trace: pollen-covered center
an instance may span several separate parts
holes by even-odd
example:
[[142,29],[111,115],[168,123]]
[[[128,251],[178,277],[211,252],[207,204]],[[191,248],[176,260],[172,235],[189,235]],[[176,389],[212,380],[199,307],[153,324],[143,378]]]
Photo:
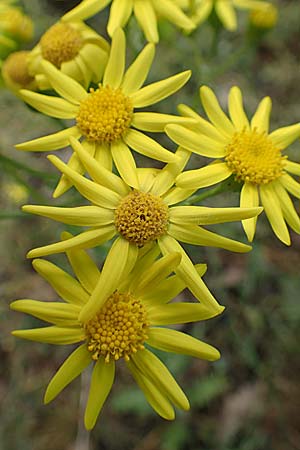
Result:
[[145,193],[138,191],[133,191],[122,200],[118,206],[115,213],[115,224],[117,229],[122,236],[129,241],[138,245],[138,246],[142,246],[147,243],[156,239],[165,233],[167,230],[169,214],[167,205],[163,202],[161,198],[150,193]]
[[280,150],[273,144],[271,140],[266,134],[258,132],[254,130],[250,131],[245,130],[234,134],[231,141],[227,146],[227,154],[225,158],[227,164],[232,171],[238,181],[244,181],[256,184],[266,184],[276,179],[281,176],[285,162],[286,157],[282,156]]
[[133,113],[133,107],[131,99],[123,94],[121,89],[113,89],[108,86],[103,87],[100,83],[98,89],[91,88],[88,96],[80,104],[79,111],[76,119],[77,125],[86,138],[91,141],[95,141],[101,143],[110,143],[119,139],[130,126]]
[[83,45],[83,40],[79,31],[67,24],[59,23],[52,26],[42,37],[40,41],[41,50],[43,58],[49,61],[54,65],[59,68],[63,62],[69,61],[75,58]]
[[3,68],[3,72],[11,81],[15,83],[21,87],[28,87],[35,79],[29,74],[28,69],[28,65],[27,63],[28,59],[29,51],[19,51],[10,54],[4,63]]
[[146,317],[146,310],[140,301],[136,299],[129,293],[121,293],[116,290],[108,299],[96,316],[95,316],[85,324],[85,329],[88,341],[87,343],[88,349],[92,354],[93,360],[98,360],[101,355],[105,358],[105,362],[109,362],[111,358],[114,360],[118,360],[123,357],[128,362],[130,358],[130,355],[144,348],[143,344],[148,337],[147,334],[148,323]]

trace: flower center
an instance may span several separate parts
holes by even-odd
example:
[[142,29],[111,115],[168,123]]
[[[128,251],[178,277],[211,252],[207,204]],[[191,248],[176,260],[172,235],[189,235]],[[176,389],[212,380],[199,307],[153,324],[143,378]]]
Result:
[[49,61],[54,65],[59,68],[63,62],[69,61],[75,58],[83,45],[83,40],[80,33],[69,25],[67,24],[59,23],[52,26],[41,38],[40,43],[43,58]]
[[118,206],[115,213],[115,224],[117,229],[122,236],[129,241],[141,246],[156,239],[165,233],[167,229],[169,215],[167,206],[160,197],[149,193],[145,193],[137,191],[133,191],[123,199]]
[[108,86],[103,87],[100,83],[99,88],[95,90],[91,87],[89,96],[80,103],[79,111],[76,119],[77,125],[88,140],[104,143],[109,143],[118,140],[129,127],[132,119],[133,111],[133,106],[130,98],[125,96],[120,89],[113,89]]
[[228,166],[232,171],[238,181],[244,181],[256,184],[266,184],[276,179],[282,175],[284,164],[286,157],[282,156],[280,151],[264,133],[259,133],[255,130],[249,131],[245,130],[234,134],[231,141],[227,146],[227,154],[225,158]]
[[27,58],[28,58],[29,51],[20,51],[11,53],[4,63],[3,68],[3,73],[14,83],[15,83],[21,87],[24,88],[30,85],[34,80],[34,79],[28,72]]
[[128,362],[130,358],[130,355],[144,348],[143,344],[148,337],[146,333],[148,326],[146,319],[146,312],[144,307],[140,301],[136,299],[129,293],[124,294],[116,291],[108,299],[105,304],[94,318],[88,321],[84,326],[86,331],[88,342],[88,349],[92,354],[93,360],[98,360],[101,355],[105,357],[105,362],[109,362],[111,358],[118,360],[123,357]]

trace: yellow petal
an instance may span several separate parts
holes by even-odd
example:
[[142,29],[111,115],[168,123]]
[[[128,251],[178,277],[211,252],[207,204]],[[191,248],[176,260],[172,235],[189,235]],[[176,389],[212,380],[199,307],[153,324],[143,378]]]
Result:
[[138,131],[133,129],[129,129],[123,137],[123,139],[128,146],[139,153],[151,158],[156,159],[160,161],[167,162],[175,162],[177,159],[175,155],[163,147],[153,139]]
[[242,131],[245,129],[249,129],[249,122],[244,110],[242,97],[242,93],[238,87],[235,86],[231,88],[229,95],[229,101],[228,106],[230,117],[237,131]]
[[145,81],[147,77],[150,70],[155,53],[155,45],[148,43],[142,50],[138,55],[134,61],[129,67],[126,72],[123,79],[122,86],[122,91],[127,96],[139,90]]
[[61,298],[68,302],[72,304],[78,305],[82,305],[87,302],[89,297],[86,291],[82,287],[79,282],[66,272],[61,269],[54,264],[48,261],[41,259],[35,259],[32,263],[34,268],[53,288]]
[[221,108],[217,99],[215,95],[211,89],[205,85],[200,88],[200,97],[204,108],[207,115],[211,121],[215,126],[225,137],[229,138],[234,134],[235,130],[231,122]]
[[91,430],[94,426],[96,422],[97,418],[108,395],[109,394],[114,381],[115,371],[115,364],[113,360],[108,363],[104,362],[104,358],[100,358],[96,363],[93,370],[92,374],[90,387],[84,419],[85,426],[87,430]]
[[79,105],[81,101],[87,98],[88,94],[84,88],[80,84],[70,77],[64,74],[59,70],[55,66],[49,62],[44,59],[41,64],[42,69],[46,75],[54,90],[68,101],[76,105]]
[[116,232],[115,228],[112,224],[107,226],[102,227],[95,229],[93,229],[83,232],[76,236],[66,241],[59,242],[34,249],[28,252],[27,257],[32,258],[53,254],[65,252],[70,249],[75,248],[83,249],[92,248],[102,244],[103,243],[110,240],[114,236]]
[[[251,207],[255,207],[259,205],[259,197],[258,190],[257,186],[251,183],[245,182],[242,187],[240,199],[240,205],[242,208]],[[246,234],[249,242],[252,242],[255,234],[256,228],[257,217],[253,217],[242,221],[242,224]]]
[[291,176],[286,173],[279,178],[279,182],[284,186],[287,191],[288,191],[294,196],[299,199],[300,197],[300,184],[294,180]]
[[254,208],[249,207],[237,208],[239,207],[225,208],[206,207],[198,206],[179,206],[170,208],[170,221],[178,224],[182,223],[203,225],[229,222],[234,221],[238,221],[242,219],[247,219],[256,216],[262,212],[263,208],[253,207]]
[[280,128],[272,132],[269,136],[275,146],[279,147],[282,150],[286,148],[287,147],[298,138],[300,137],[300,124],[297,124],[289,126]]
[[159,16],[161,16],[165,18],[176,25],[176,26],[188,31],[192,31],[195,27],[195,25],[191,19],[177,6],[173,0],[153,0],[154,7]]
[[183,189],[179,187],[176,187],[171,189],[164,195],[163,199],[165,203],[169,206],[173,204],[175,204],[185,200],[192,195],[195,191],[195,189]]
[[98,282],[87,304],[82,309],[79,319],[82,323],[88,321],[93,315],[99,311],[112,293],[117,289],[125,274],[128,273],[129,265],[129,261],[134,264],[137,257],[138,250],[136,246],[121,238],[117,238],[113,244],[107,256]]
[[26,90],[20,90],[19,92],[22,99],[34,108],[46,115],[57,118],[66,119],[73,119],[77,116],[78,110],[78,106],[71,103],[66,100],[52,96],[40,94],[38,93]]
[[111,149],[113,160],[118,171],[121,177],[125,182],[128,185],[136,189],[139,189],[139,182],[137,172],[136,164],[134,159],[127,145],[121,140],[111,143]]
[[122,82],[125,66],[125,60],[126,44],[125,35],[122,29],[118,28],[114,33],[112,37],[112,41],[110,53],[106,68],[104,73],[103,82],[103,86],[109,86],[114,89],[119,88]]
[[53,155],[49,155],[48,158],[54,165],[72,181],[78,191],[85,197],[93,203],[104,208],[113,209],[120,203],[121,197],[115,192],[88,179],[79,174],[71,169],[58,158]]
[[79,324],[77,320],[80,309],[79,307],[74,305],[56,302],[50,302],[40,301],[28,299],[23,299],[12,302],[10,305],[10,308],[15,311],[23,312],[24,313],[29,314],[40,319],[57,325],[66,326],[74,325]]
[[114,223],[114,215],[113,211],[95,206],[91,206],[73,207],[69,208],[65,207],[57,207],[34,205],[26,205],[21,208],[25,213],[30,213],[49,218],[63,223],[80,226],[89,226],[93,227],[106,225]]
[[251,129],[254,130],[254,129],[259,133],[268,133],[269,129],[269,122],[272,105],[272,103],[270,97],[265,97],[259,104],[255,113],[251,121]]
[[103,75],[108,59],[108,55],[106,51],[93,43],[86,43],[82,49],[80,55],[83,60],[85,64],[93,73],[93,80],[95,83],[100,81],[102,79]]
[[214,361],[219,359],[220,355],[219,351],[210,345],[184,333],[175,330],[156,327],[154,328],[151,327],[147,332],[148,337],[147,342],[149,345],[163,351],[189,355],[198,358]]
[[46,404],[50,402],[69,384],[82,373],[87,366],[91,363],[91,353],[87,349],[86,344],[83,344],[70,354],[70,355],[64,362],[53,377],[50,382],[46,390],[44,398],[44,403]]
[[181,254],[174,252],[166,255],[153,263],[151,267],[147,271],[142,278],[137,286],[135,286],[135,293],[137,297],[148,291],[150,291],[152,286],[158,285],[169,275],[174,271],[179,264],[181,260]]
[[157,386],[164,390],[168,398],[179,408],[185,410],[189,410],[189,403],[187,398],[182,390],[164,364],[151,352],[146,349],[136,352],[138,353],[132,356],[133,361],[140,371],[145,375],[150,378],[153,383]]
[[229,1],[225,1],[224,0],[220,1],[217,1],[215,5],[215,9],[217,14],[219,17],[225,28],[231,31],[232,31],[236,30],[237,26],[237,20],[235,11],[233,6]]
[[156,113],[148,112],[138,112],[134,113],[131,125],[136,128],[143,131],[156,132],[163,132],[167,124],[174,124],[187,125],[195,123],[194,119],[187,118],[169,114]]
[[199,169],[187,171],[180,174],[179,175],[176,180],[176,185],[184,189],[199,189],[205,187],[211,186],[220,182],[228,178],[232,175],[232,172],[226,163],[220,163],[216,162],[208,165]]
[[276,194],[272,188],[270,184],[268,185],[260,185],[260,195],[261,201],[270,224],[275,234],[281,241],[287,245],[290,245],[290,238],[288,229],[284,220],[283,212]]
[[[81,284],[87,292],[91,294],[97,283],[100,276],[100,272],[97,267],[93,260],[86,251],[79,249],[71,249],[66,252],[68,259],[75,274]],[[63,232],[61,236],[61,240],[66,240],[72,238],[73,236],[72,234],[67,232]]]
[[155,178],[153,185],[151,188],[151,192],[152,194],[160,196],[164,194],[174,185],[176,177],[183,170],[189,159],[191,154],[189,151],[179,146],[176,152],[177,161],[173,163],[166,164],[164,168],[160,170],[158,174]]
[[165,132],[173,141],[192,152],[211,158],[220,158],[225,156],[226,154],[225,146],[222,142],[213,140],[211,138],[186,128],[180,125],[166,125]]
[[183,303],[170,303],[161,305],[157,305],[148,308],[147,313],[147,317],[151,325],[155,326],[158,325],[165,325],[187,323],[210,319],[210,318],[214,317],[220,313],[219,311],[214,311],[210,309],[203,304],[195,303],[190,303],[187,302]]
[[180,252],[182,257],[180,265],[176,268],[176,273],[185,281],[186,285],[197,299],[214,315],[216,314],[220,314],[224,309],[216,300],[210,292],[196,270],[190,259],[184,250],[176,240],[169,235],[165,235],[158,239],[158,243],[161,250],[163,254],[167,254],[173,252]]
[[291,161],[287,160],[286,159],[284,169],[288,172],[298,176],[300,176],[300,165],[299,163],[295,163]]
[[96,144],[95,158],[97,162],[101,164],[102,167],[110,171],[112,171],[112,158],[110,149],[110,145],[106,144]]
[[103,9],[109,4],[111,0],[85,0],[80,3],[74,8],[61,17],[61,21],[68,22],[87,19],[93,16],[98,12]]
[[140,26],[144,33],[147,40],[152,43],[156,43],[159,41],[159,37],[157,27],[157,20],[153,5],[151,0],[145,0],[141,1],[134,1],[134,14]]
[[157,386],[146,376],[142,373],[132,361],[128,361],[126,364],[135,379],[135,380],[143,392],[147,400],[153,409],[162,417],[167,420],[173,420],[175,417],[175,413],[173,408],[171,404],[167,398],[165,393]]
[[71,138],[70,141],[74,150],[77,154],[87,171],[94,181],[116,193],[123,197],[127,195],[130,192],[130,188],[116,175],[112,171],[108,170],[104,167],[97,161],[87,152],[82,144],[77,140]]
[[296,233],[300,234],[300,219],[298,214],[291,200],[289,195],[284,188],[279,182],[274,182],[273,185],[274,190],[280,203],[281,208],[285,219],[290,226]]
[[133,5],[133,0],[113,0],[110,10],[110,13],[108,22],[107,29],[109,36],[112,36],[117,28],[124,28],[128,21],[132,13]]
[[35,341],[52,344],[60,345],[73,344],[81,341],[85,339],[85,335],[84,331],[80,328],[72,328],[70,327],[66,328],[55,326],[48,327],[23,330],[16,330],[12,332],[14,336],[25,339]]
[[139,108],[151,105],[156,103],[171,95],[180,89],[187,82],[191,75],[191,71],[187,70],[189,71],[182,72],[173,76],[146,86],[129,96],[131,99],[135,108]]
[[18,144],[15,146],[17,150],[28,151],[51,151],[63,148],[69,146],[69,139],[71,135],[75,138],[81,138],[81,133],[77,126],[74,126],[50,135],[39,138],[33,140]]

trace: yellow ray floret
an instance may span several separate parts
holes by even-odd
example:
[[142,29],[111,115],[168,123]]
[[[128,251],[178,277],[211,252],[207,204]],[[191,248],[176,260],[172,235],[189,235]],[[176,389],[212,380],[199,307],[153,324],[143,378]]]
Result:
[[189,197],[193,191],[174,187],[175,178],[183,169],[189,158],[190,152],[181,148],[176,151],[177,163],[168,163],[163,170],[137,169],[139,189],[133,189],[119,177],[101,166],[98,162],[94,160],[78,141],[71,138],[73,148],[92,179],[87,178],[77,173],[53,155],[48,158],[74,185],[85,198],[90,201],[92,205],[72,208],[30,205],[23,207],[24,211],[47,217],[64,223],[89,227],[89,229],[68,240],[44,246],[30,251],[27,257],[35,257],[62,252],[72,248],[89,248],[94,247],[110,239],[115,235],[129,243],[130,248],[139,248],[156,241],[164,255],[175,251],[182,254],[182,261],[176,270],[185,281],[195,296],[208,307],[218,309],[218,304],[199,277],[186,253],[177,241],[198,245],[219,247],[238,252],[248,252],[252,247],[219,235],[207,230],[199,225],[205,225],[251,218],[260,213],[262,208],[208,208],[197,206],[173,206]]
[[[92,156],[105,167],[110,169],[113,161],[119,172],[126,182],[132,186],[138,188],[135,163],[130,148],[146,156],[166,162],[176,161],[176,156],[146,135],[142,131],[162,132],[167,123],[192,123],[193,119],[163,114],[148,112],[136,112],[136,108],[143,108],[156,103],[172,94],[182,87],[188,80],[190,76],[190,71],[183,72],[158,82],[142,87],[150,69],[154,55],[154,44],[148,44],[141,52],[129,68],[125,72],[125,58],[126,46],[124,32],[119,28],[113,35],[110,55],[103,77],[103,83],[98,85],[98,89],[92,89],[88,92],[77,82],[61,72],[52,64],[45,61],[41,64],[44,72],[50,84],[60,97],[49,96],[22,90],[21,95],[26,102],[43,113],[53,117],[69,119],[75,119],[76,125],[55,134],[17,145],[16,149],[30,151],[44,151],[55,150],[66,146],[68,136],[82,137],[82,143]],[[76,154],[73,154],[68,165],[79,173],[83,173],[84,169]],[[55,191],[54,196],[59,196],[72,185],[64,176]]]
[[[103,405],[111,389],[115,376],[115,366],[118,360],[123,359],[150,404],[159,415],[168,420],[175,418],[174,406],[184,410],[189,410],[189,401],[167,368],[145,345],[173,353],[180,353],[211,361],[219,359],[220,355],[217,349],[184,333],[164,327],[168,325],[192,322],[209,319],[220,313],[223,307],[216,313],[197,303],[171,302],[187,285],[177,274],[172,274],[180,262],[181,254],[174,252],[158,259],[157,246],[149,246],[145,249],[139,250],[130,246],[126,240],[116,240],[109,252],[101,273],[86,251],[75,249],[66,252],[76,277],[76,279],[55,265],[47,261],[38,259],[33,261],[34,269],[49,282],[63,301],[49,302],[27,299],[17,300],[11,304],[11,309],[29,314],[51,324],[47,327],[13,331],[14,336],[35,341],[61,345],[77,343],[82,344],[74,350],[61,366],[48,385],[44,399],[45,403],[52,401],[59,393],[89,365],[94,364],[84,419],[87,430],[93,428]],[[67,241],[73,236],[64,232],[62,238]],[[99,292],[99,284],[104,288]]]
[[116,29],[120,27],[124,27],[133,13],[146,38],[150,42],[157,43],[159,40],[158,28],[157,27],[158,17],[162,17],[179,27],[187,31],[191,31],[195,26],[193,22],[183,11],[182,7],[172,0],[107,0],[83,0],[80,4],[70,11],[64,16],[64,20],[84,20],[94,15],[105,8],[105,7],[111,3],[109,19],[107,27],[108,34],[112,36]]
[[[174,124],[166,126],[166,132],[177,144],[183,145],[192,152],[214,159],[214,163],[202,168],[182,173],[177,177],[177,186],[186,189],[196,189],[213,185],[226,179],[232,175],[241,184],[240,207],[257,207],[260,203],[264,207],[267,217],[274,232],[279,239],[286,244],[290,245],[290,237],[286,222],[296,233],[300,233],[300,219],[290,198],[290,194],[300,199],[300,185],[291,175],[300,175],[300,164],[289,161],[288,156],[282,153],[288,146],[300,136],[300,127],[299,123],[269,132],[269,121],[271,109],[271,99],[267,96],[260,102],[250,122],[243,108],[242,94],[238,87],[234,87],[230,90],[228,102],[229,118],[222,110],[215,95],[210,88],[203,86],[200,90],[200,95],[204,109],[210,121],[205,120],[185,105],[180,105],[179,109],[182,114],[188,117],[193,117],[198,123],[194,126],[187,127]],[[253,240],[255,232],[257,218],[253,217],[242,222],[249,241]]]

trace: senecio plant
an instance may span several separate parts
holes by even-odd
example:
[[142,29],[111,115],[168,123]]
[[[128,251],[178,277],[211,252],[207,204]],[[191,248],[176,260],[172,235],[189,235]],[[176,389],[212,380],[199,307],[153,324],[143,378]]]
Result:
[[[289,226],[300,234],[300,219],[290,196],[300,199],[300,185],[293,176],[300,176],[300,164],[289,159],[286,150],[291,143],[300,137],[300,123],[269,131],[270,97],[264,97],[250,121],[245,113],[240,88],[231,87],[228,99],[228,116],[222,109],[213,91],[207,86],[200,86],[200,96],[207,118],[202,117],[187,105],[178,105],[179,115],[154,112],[151,106],[174,94],[188,82],[192,72],[187,70],[149,84],[146,80],[155,54],[155,45],[159,40],[157,18],[165,18],[189,34],[213,13],[228,30],[237,28],[235,8],[245,8],[263,19],[266,8],[275,7],[268,2],[255,0],[197,0],[193,1],[167,0],[83,0],[46,31],[32,50],[12,54],[2,68],[4,81],[21,99],[41,113],[59,119],[71,119],[63,130],[15,145],[19,151],[45,152],[57,151],[57,155],[47,156],[60,174],[60,180],[53,193],[54,197],[62,196],[72,187],[82,198],[82,206],[25,205],[24,211],[77,227],[87,227],[74,234],[64,232],[56,241],[28,251],[34,268],[53,288],[59,297],[57,303],[20,298],[10,305],[13,310],[29,314],[50,324],[45,327],[13,331],[13,335],[20,338],[60,345],[78,344],[54,375],[47,388],[44,400],[47,404],[89,366],[93,366],[84,420],[87,429],[92,429],[114,382],[116,366],[122,359],[151,406],[163,418],[170,420],[175,418],[174,407],[188,411],[189,401],[167,368],[149,348],[215,361],[220,357],[219,351],[212,346],[173,328],[174,325],[211,319],[224,311],[202,279],[207,265],[193,263],[181,243],[222,248],[234,252],[249,252],[251,246],[209,231],[207,225],[240,220],[250,243],[254,238],[258,215],[264,211],[277,238],[290,246]],[[199,206],[199,190],[222,182],[233,177],[240,190],[240,205],[218,208]],[[126,37],[123,28],[133,14],[148,42],[133,61],[126,61]],[[110,43],[83,21],[109,7],[108,31]],[[65,252],[75,277],[43,257]],[[108,254],[101,267],[86,251],[104,244],[109,247]],[[161,163],[162,168],[137,166],[132,150]],[[164,131],[178,146],[175,152],[163,147],[154,137]],[[194,152],[202,158],[202,167],[184,170]],[[194,302],[173,300],[186,288],[194,297]],[[59,156],[60,150],[68,146],[72,149],[70,160],[64,163]],[[0,2],[0,17],[4,17],[12,2]]]

